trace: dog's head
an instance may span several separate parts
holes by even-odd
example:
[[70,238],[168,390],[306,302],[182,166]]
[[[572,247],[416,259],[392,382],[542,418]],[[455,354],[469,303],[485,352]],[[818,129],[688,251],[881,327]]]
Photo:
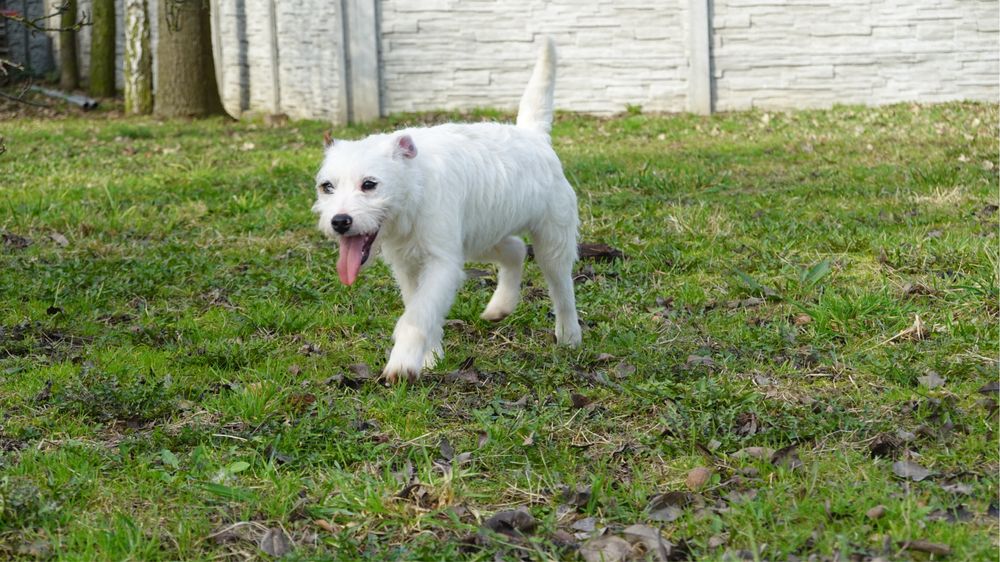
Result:
[[396,220],[405,209],[411,208],[419,185],[413,181],[412,161],[418,153],[411,137],[403,132],[392,135],[373,135],[359,141],[334,141],[327,136],[324,160],[316,177],[317,198],[312,210],[319,215],[318,228],[330,238],[339,240],[340,252],[337,267],[340,280],[347,285],[353,284],[361,268],[368,264],[377,247],[380,233],[393,228]]

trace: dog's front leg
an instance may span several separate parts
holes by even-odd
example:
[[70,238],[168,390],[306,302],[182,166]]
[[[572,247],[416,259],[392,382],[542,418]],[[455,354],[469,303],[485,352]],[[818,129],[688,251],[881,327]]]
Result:
[[443,259],[426,262],[420,272],[416,288],[407,300],[404,313],[397,322],[394,332],[394,346],[382,375],[391,383],[404,379],[414,380],[418,377],[428,353],[440,352],[444,318],[451,306],[464,275],[461,265]]

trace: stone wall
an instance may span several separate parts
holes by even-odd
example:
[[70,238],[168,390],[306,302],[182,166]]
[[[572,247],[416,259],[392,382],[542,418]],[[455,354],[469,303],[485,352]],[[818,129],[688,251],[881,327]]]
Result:
[[1000,11],[997,0],[941,0],[918,2],[903,0],[714,0],[713,35],[713,56],[716,109],[827,107],[835,103],[881,104],[913,100],[932,102],[961,99],[998,100],[1000,69],[998,50]]
[[539,47],[538,36],[550,35],[556,44],[559,58],[556,93],[559,108],[595,113],[622,112],[627,105],[642,106],[645,110],[666,111],[682,109],[686,103],[688,59],[686,51],[684,1],[651,2],[647,0],[422,0],[381,0],[382,103],[386,112],[483,107],[515,108],[526,84]]
[[[563,110],[610,114],[636,105],[647,111],[676,111],[709,106],[691,101],[711,91],[715,109],[827,107],[835,103],[881,104],[901,101],[992,100],[1000,98],[1000,2],[996,0],[677,0],[331,0],[212,0],[214,42],[221,95],[227,109],[232,115],[286,113],[292,117],[344,122],[347,118],[407,111],[482,107],[515,108],[536,57],[542,34],[553,37],[559,53],[556,105]],[[86,78],[91,33],[85,28],[79,36],[82,75]],[[710,39],[691,21],[710,13]],[[58,41],[43,41],[41,50],[58,47]],[[81,12],[89,11],[90,0],[79,0]],[[154,18],[152,29],[154,46],[158,31]],[[60,0],[44,0],[48,10]],[[155,16],[158,0],[148,0]],[[118,56],[121,61],[123,40],[119,38]]]

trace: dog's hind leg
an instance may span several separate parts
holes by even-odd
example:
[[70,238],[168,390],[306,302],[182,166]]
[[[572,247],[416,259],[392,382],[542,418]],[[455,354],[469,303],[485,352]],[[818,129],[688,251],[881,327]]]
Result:
[[576,230],[575,221],[572,227],[559,226],[554,223],[548,223],[532,232],[534,247],[534,256],[546,279],[556,318],[556,337],[559,344],[575,347],[581,343],[582,335],[578,320],[572,275],[573,265],[577,258]]
[[514,310],[520,299],[520,288],[526,251],[526,246],[520,238],[515,236],[508,236],[479,258],[496,264],[498,268],[497,287],[494,293],[481,316],[484,320],[498,321],[506,317]]

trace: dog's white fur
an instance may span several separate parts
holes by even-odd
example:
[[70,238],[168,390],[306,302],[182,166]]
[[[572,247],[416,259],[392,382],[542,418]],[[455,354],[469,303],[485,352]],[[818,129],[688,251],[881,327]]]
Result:
[[[405,311],[394,328],[394,346],[382,374],[390,381],[416,378],[422,367],[431,368],[442,353],[443,321],[464,278],[463,267],[466,261],[490,261],[498,266],[498,286],[481,317],[498,321],[511,313],[518,302],[526,248],[518,233],[530,233],[534,246],[534,256],[544,274],[555,309],[557,342],[575,347],[581,343],[571,270],[577,257],[578,214],[576,196],[551,145],[549,134],[552,121],[556,50],[547,38],[520,104],[516,125],[491,123],[451,124],[373,135],[358,141],[330,141],[316,179],[319,187],[328,182],[335,186],[331,194],[318,187],[315,206],[319,229],[330,238],[339,238],[331,224],[334,215],[345,214],[354,219],[344,236],[377,233],[371,255],[379,250],[390,266],[402,293]],[[361,190],[364,180],[377,182],[375,189]]]

